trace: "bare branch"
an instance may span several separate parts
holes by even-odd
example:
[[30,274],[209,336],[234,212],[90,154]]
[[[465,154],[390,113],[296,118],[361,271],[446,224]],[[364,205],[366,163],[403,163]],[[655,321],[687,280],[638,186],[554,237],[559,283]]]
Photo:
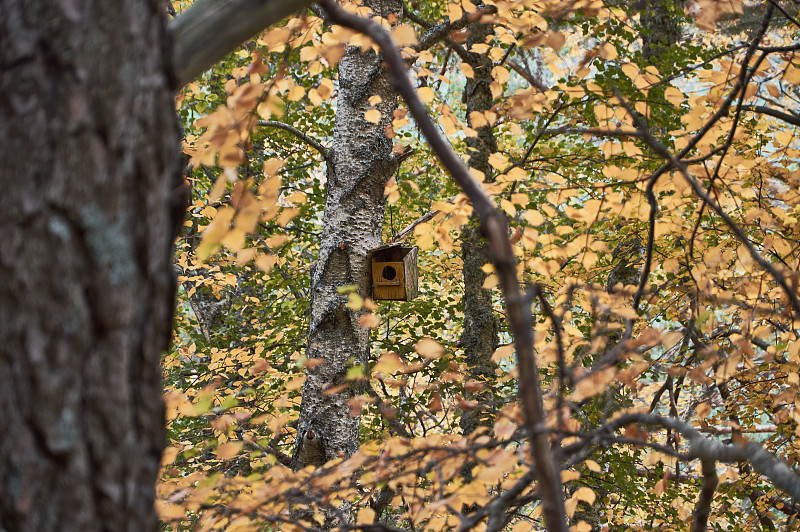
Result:
[[716,471],[716,461],[711,459],[702,460],[703,486],[696,505],[694,515],[691,532],[702,532],[707,530],[707,526],[714,494],[718,483],[718,477]]
[[[471,13],[465,13],[460,19],[453,21],[443,22],[428,27],[426,32],[419,38],[419,43],[413,48],[419,51],[426,50],[448,37],[452,32],[460,30],[469,25],[470,23],[480,19],[484,14],[496,13],[497,9],[495,6],[485,6]],[[410,11],[406,9],[405,14],[413,21],[420,23],[421,19],[409,16]]]
[[768,479],[777,487],[790,495],[793,499],[800,499],[800,476],[783,461],[773,456],[756,443],[752,442],[741,444],[726,445],[721,442],[707,438],[689,424],[680,420],[652,414],[636,413],[629,413],[621,416],[600,429],[602,431],[613,431],[633,423],[661,426],[681,433],[688,442],[689,446],[688,457],[703,460],[714,460],[727,463],[748,462],[752,465],[753,469]]
[[761,114],[765,114],[779,119],[789,124],[796,126],[800,126],[800,117],[790,114],[765,106],[742,106],[742,109],[755,112]]
[[773,0],[768,0],[770,4],[776,8],[790,21],[797,27],[800,27],[800,22],[795,18],[780,5],[777,1]]
[[507,63],[510,67],[522,77],[533,87],[542,92],[549,90],[541,81],[537,79],[525,68],[517,62],[512,60],[507,61]]
[[739,428],[735,428],[731,426],[710,426],[699,428],[699,432],[717,435],[722,434],[731,434],[738,433],[742,434],[759,433],[776,433],[779,429],[778,425],[766,424],[759,424],[751,427]]
[[410,235],[417,226],[430,220],[436,216],[440,211],[434,210],[427,213],[420,217],[403,229],[389,240],[389,243],[398,242],[402,241],[409,235]]
[[310,5],[312,0],[197,0],[194,4],[171,21],[168,26],[172,36],[173,44],[174,88],[179,89],[217,62],[245,41],[269,26],[278,22],[285,17]]
[[277,461],[286,467],[291,467],[292,462],[292,458],[269,444],[262,445],[257,441],[251,438],[247,437],[242,429],[238,429],[237,433],[240,439],[249,446],[266,454],[273,455]]
[[295,127],[285,123],[277,121],[271,121],[260,120],[257,124],[262,127],[271,127],[284,130],[294,135],[320,153],[326,161],[329,160],[329,152],[321,143]]

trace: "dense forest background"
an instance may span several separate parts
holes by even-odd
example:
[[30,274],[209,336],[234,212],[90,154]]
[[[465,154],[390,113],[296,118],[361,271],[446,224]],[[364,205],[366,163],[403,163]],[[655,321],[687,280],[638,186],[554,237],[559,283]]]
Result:
[[[444,530],[800,530],[798,390],[800,386],[800,143],[800,10],[793,0],[485,1],[474,0],[322,2],[184,1],[124,1],[112,12],[59,5],[54,19],[46,1],[0,0],[0,112],[0,168],[9,193],[0,198],[0,362],[0,409],[0,530],[140,530],[157,526],[164,530],[362,530],[366,532]],[[417,248],[418,296],[407,301],[379,300],[373,292],[372,252],[388,243]],[[166,348],[173,296],[177,298],[171,344]],[[39,159],[29,157],[33,145],[54,147]]]
[[[165,458],[160,508],[175,527],[254,529],[281,522],[299,527],[386,530],[537,529],[549,518],[535,458],[553,461],[567,522],[578,530],[621,529],[789,529],[797,527],[796,476],[779,490],[774,459],[796,462],[797,327],[797,119],[796,8],[791,3],[656,1],[637,4],[605,2],[368,2],[356,13],[381,17],[402,53],[419,100],[494,205],[506,215],[523,304],[533,308],[533,338],[543,414],[536,427],[546,433],[544,455],[532,447],[525,410],[517,400],[520,368],[498,274],[476,211],[432,150],[412,110],[398,100],[385,57],[360,35],[343,29],[325,10],[310,11],[271,28],[186,87],[177,100],[185,128],[193,204],[179,248],[180,300],[175,343],[165,362],[171,443]],[[420,297],[408,302],[372,302],[362,263],[371,248],[398,240],[419,247]],[[766,469],[754,465],[755,441],[774,456]]]

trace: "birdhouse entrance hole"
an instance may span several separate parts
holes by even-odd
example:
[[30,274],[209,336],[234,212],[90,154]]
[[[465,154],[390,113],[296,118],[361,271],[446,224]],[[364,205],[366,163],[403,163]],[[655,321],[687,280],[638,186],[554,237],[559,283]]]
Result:
[[400,244],[393,244],[374,249],[371,254],[372,296],[375,300],[410,300],[416,297],[418,289],[417,248],[404,246]]
[[394,267],[390,266],[385,266],[382,272],[382,276],[384,279],[391,280],[395,279],[397,273]]

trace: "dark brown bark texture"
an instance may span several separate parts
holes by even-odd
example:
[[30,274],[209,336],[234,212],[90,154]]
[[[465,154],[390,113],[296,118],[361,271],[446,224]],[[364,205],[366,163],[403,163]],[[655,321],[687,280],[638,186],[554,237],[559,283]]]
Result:
[[160,355],[170,339],[174,289],[170,263],[174,233],[183,216],[179,170],[179,135],[170,86],[163,1],[157,0],[118,0],[111,4],[98,1],[0,0],[0,176],[4,190],[0,198],[0,483],[0,531],[144,531],[158,528],[153,495],[164,438]]
[[644,31],[642,35],[643,47],[642,51],[645,59],[653,63],[659,68],[667,66],[673,67],[668,57],[671,48],[679,42],[681,37],[681,22],[679,14],[683,4],[683,0],[646,0],[643,4],[641,10],[641,23]]
[[[355,284],[360,295],[367,296],[370,292],[369,252],[380,245],[385,206],[384,186],[398,166],[398,159],[392,152],[392,141],[384,134],[397,106],[397,96],[380,54],[349,46],[339,64],[339,86],[333,144],[328,167],[326,204],[319,256],[311,275],[311,310],[307,354],[308,358],[322,358],[324,362],[307,371],[303,390],[297,443],[294,455],[295,468],[319,464],[339,456],[349,456],[357,450],[360,418],[351,416],[348,400],[361,391],[345,380],[347,370],[358,363],[367,368],[369,348],[369,330],[359,326],[359,317],[365,312],[352,310],[346,306],[348,295],[338,293],[337,288]],[[372,0],[364,3],[378,15],[388,18],[389,14],[402,15],[402,2],[395,0]],[[363,116],[371,108],[379,109],[383,118],[376,124],[370,123]],[[325,394],[330,387],[346,385],[339,393]],[[372,96],[379,96],[381,101],[372,106],[369,101]]]
[[[464,321],[460,343],[464,349],[469,378],[482,382],[491,382],[495,374],[496,364],[490,359],[498,345],[499,323],[494,313],[491,291],[484,289],[483,284],[487,275],[481,268],[490,261],[486,242],[481,233],[479,215],[474,215],[464,230],[462,240],[463,273],[464,279]],[[465,60],[473,69],[474,77],[467,79],[463,97],[466,108],[468,122],[471,126],[470,113],[487,111],[493,107],[494,102],[490,88],[493,64],[488,55],[469,52]],[[469,166],[482,172],[488,181],[492,176],[492,168],[488,161],[491,154],[497,151],[497,144],[491,124],[475,129],[478,136],[465,139],[470,153]],[[480,407],[462,413],[460,425],[464,434],[469,434],[480,426],[493,426],[494,393],[488,388],[471,394],[468,398],[479,403]],[[473,44],[482,43],[493,31],[490,25],[475,23],[470,25],[466,48],[470,49]]]

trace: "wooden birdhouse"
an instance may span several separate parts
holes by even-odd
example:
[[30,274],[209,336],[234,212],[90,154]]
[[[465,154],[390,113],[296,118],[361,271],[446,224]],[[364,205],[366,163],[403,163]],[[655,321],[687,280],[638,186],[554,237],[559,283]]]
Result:
[[410,300],[416,298],[418,291],[418,269],[417,265],[418,247],[407,247],[400,244],[391,244],[374,249],[371,254],[372,298],[376,300]]

